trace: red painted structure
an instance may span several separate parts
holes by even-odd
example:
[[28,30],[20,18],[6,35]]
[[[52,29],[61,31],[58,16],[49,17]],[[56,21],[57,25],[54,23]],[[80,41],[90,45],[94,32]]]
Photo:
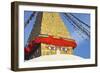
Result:
[[61,46],[66,47],[72,47],[74,49],[77,45],[75,41],[75,40],[70,39],[56,38],[55,38],[51,36],[47,37],[37,37],[30,43],[29,44],[27,47],[26,49],[25,47],[25,52],[26,54],[31,52],[31,51],[35,46],[36,45],[42,43],[49,44],[57,46],[59,46],[63,47]]

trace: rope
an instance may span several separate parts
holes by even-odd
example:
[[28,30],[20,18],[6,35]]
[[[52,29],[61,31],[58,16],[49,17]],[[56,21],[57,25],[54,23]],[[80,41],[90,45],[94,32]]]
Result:
[[78,29],[84,33],[89,37],[90,37],[90,34],[88,33],[90,33],[86,28],[81,25],[76,21],[73,19],[74,18],[69,15],[65,13],[63,13],[67,16],[65,17],[69,17],[67,18],[69,19],[75,24]]
[[35,15],[36,12],[32,12],[32,13],[29,17],[27,21],[23,24],[25,24],[24,28],[25,27],[29,24],[30,20],[32,20],[32,19]]
[[75,18],[80,22],[84,24],[89,28],[90,28],[90,26],[84,22],[82,21],[74,15],[70,13],[69,14],[71,15]]

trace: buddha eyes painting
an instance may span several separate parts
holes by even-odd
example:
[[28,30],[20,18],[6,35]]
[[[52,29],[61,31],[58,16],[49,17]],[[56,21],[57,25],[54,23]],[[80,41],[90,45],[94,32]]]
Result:
[[51,4],[34,3],[20,2],[15,2],[13,3],[12,4],[12,33],[12,52],[11,50],[12,56],[12,70],[16,71],[29,70],[35,70],[50,69],[65,68],[84,67],[97,66],[97,7],[93,6],[83,6],[71,5]]
[[53,61],[62,60],[66,60],[67,63],[67,60],[84,59],[89,59],[90,57],[90,30],[91,26],[90,21],[90,14],[86,13],[72,13],[54,12],[44,12],[28,11],[24,11],[24,55],[24,60],[27,61],[33,61],[33,62],[38,60],[39,61]]

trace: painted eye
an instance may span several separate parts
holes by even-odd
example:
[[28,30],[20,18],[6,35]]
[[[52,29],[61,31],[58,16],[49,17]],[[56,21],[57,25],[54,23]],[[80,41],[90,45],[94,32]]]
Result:
[[47,47],[51,50],[55,50],[56,48],[53,46],[52,46]]
[[65,51],[67,51],[67,48],[65,48]]
[[50,45],[48,48],[51,50],[51,49]]
[[56,50],[56,47],[54,46],[53,45],[52,50]]
[[60,49],[63,50],[63,48]]
[[61,50],[66,51],[67,51],[67,48],[62,47]]

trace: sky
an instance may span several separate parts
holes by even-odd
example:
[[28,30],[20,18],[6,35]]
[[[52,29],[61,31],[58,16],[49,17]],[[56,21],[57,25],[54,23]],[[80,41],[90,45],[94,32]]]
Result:
[[[70,34],[75,41],[76,41],[77,45],[76,49],[75,47],[74,50],[74,54],[81,57],[86,58],[90,58],[90,39],[89,39],[81,32],[80,34],[78,30],[74,30],[76,29],[72,26],[71,22],[70,24],[69,22],[65,17],[63,13],[59,13],[60,16],[65,25],[66,28],[68,28],[68,30],[70,33]],[[32,19],[32,21],[31,19],[29,23],[24,29],[24,45],[26,45],[29,37],[30,35],[30,31],[31,33],[32,28],[34,25],[35,20],[38,12],[37,11],[35,15]],[[72,13],[72,14],[84,22],[90,26],[90,14],[76,13]],[[28,19],[31,14],[32,14],[32,11],[24,11],[24,24]],[[81,37],[84,36],[84,38]]]
[[[74,50],[74,54],[78,56],[80,56],[84,58],[90,58],[90,39],[87,39],[87,40],[81,37],[81,35],[85,35],[81,32],[81,34],[77,33],[78,31],[79,30],[75,30],[73,27],[64,16],[62,13],[60,15],[62,19],[65,24],[65,25],[68,29],[68,30],[70,33],[73,39],[76,41],[77,45],[77,46]],[[75,16],[89,25],[90,25],[90,14],[74,13],[71,13]],[[85,38],[87,38],[86,36]]]

